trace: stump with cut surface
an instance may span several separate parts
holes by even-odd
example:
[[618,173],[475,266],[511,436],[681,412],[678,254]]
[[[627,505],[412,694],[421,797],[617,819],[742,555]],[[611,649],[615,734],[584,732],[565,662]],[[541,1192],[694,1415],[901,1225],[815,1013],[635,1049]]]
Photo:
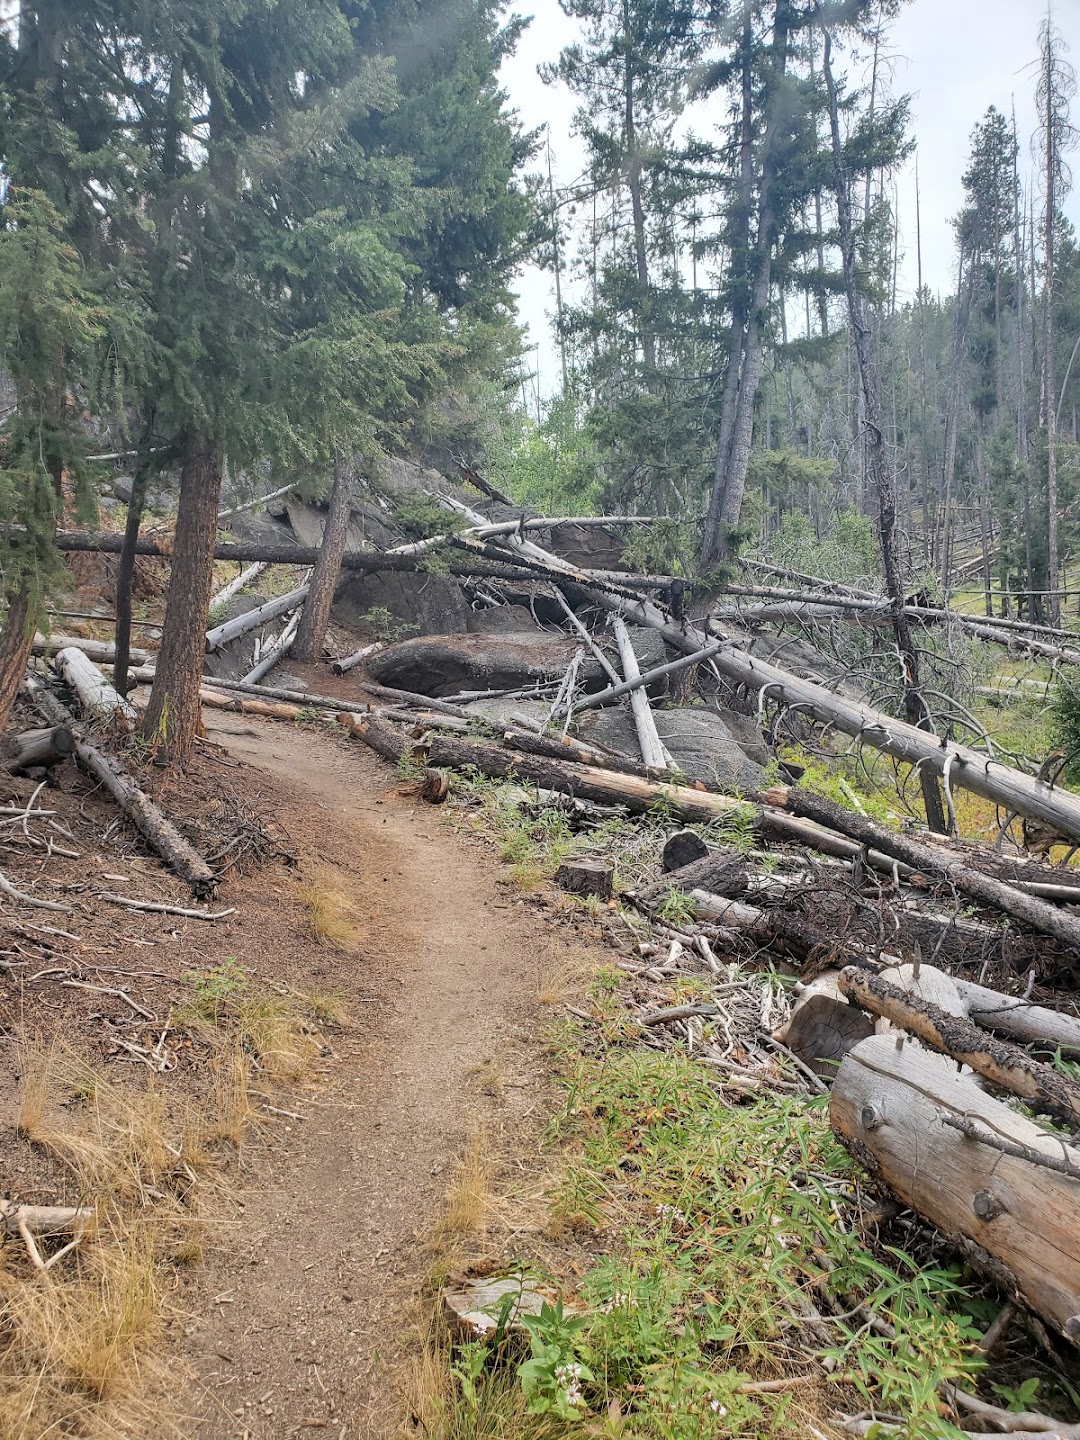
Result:
[[13,735],[7,745],[10,768],[17,770],[35,767],[48,767],[58,763],[75,751],[75,738],[70,730],[62,725],[28,730]]
[[522,1332],[521,1316],[538,1316],[547,1297],[520,1278],[470,1279],[462,1282],[458,1288],[443,1292],[444,1313],[450,1325],[469,1339],[480,1338],[495,1331],[504,1313],[506,1329]]
[[672,834],[665,843],[661,857],[662,871],[668,873],[704,859],[709,855],[709,848],[705,841],[693,830],[683,829]]
[[570,860],[560,865],[555,878],[558,885],[566,891],[583,896],[595,896],[603,900],[611,899],[613,884],[613,871],[611,867],[598,861],[588,860]]

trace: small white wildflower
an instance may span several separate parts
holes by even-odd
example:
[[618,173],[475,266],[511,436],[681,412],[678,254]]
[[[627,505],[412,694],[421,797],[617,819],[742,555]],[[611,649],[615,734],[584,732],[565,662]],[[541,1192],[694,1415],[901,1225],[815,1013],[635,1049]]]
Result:
[[710,1409],[721,1418],[727,1415],[727,1410],[716,1398],[710,1399]]

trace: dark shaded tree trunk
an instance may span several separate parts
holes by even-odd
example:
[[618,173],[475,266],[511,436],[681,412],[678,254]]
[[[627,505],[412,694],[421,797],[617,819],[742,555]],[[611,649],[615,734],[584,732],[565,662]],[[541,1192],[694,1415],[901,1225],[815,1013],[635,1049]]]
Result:
[[30,613],[30,591],[28,582],[24,581],[19,587],[6,596],[7,614],[0,635],[0,733],[6,728],[26,671],[34,636],[34,628]]
[[122,695],[126,695],[129,688],[128,673],[129,669],[132,613],[132,589],[136,560],[136,550],[145,504],[149,475],[149,457],[141,458],[133,476],[132,491],[127,507],[125,529],[116,578],[115,600],[116,618],[114,634],[115,656],[113,676],[114,687]]
[[186,765],[201,727],[200,687],[205,653],[205,632],[213,579],[213,563],[223,466],[221,446],[213,436],[193,428],[185,436],[176,532],[162,641],[143,730],[171,763]]
[[[893,629],[904,675],[904,702],[907,721],[923,730],[933,730],[931,716],[920,687],[919,660],[905,609],[905,594],[897,555],[895,487],[885,445],[877,383],[870,362],[864,303],[855,270],[855,258],[848,184],[844,169],[840,134],[837,93],[831,67],[831,38],[826,31],[823,68],[828,94],[838,224],[851,331],[859,370],[867,435],[869,472],[877,492],[881,546],[887,591],[891,605]],[[939,834],[947,832],[941,795],[936,778],[923,767],[919,772],[928,825]]]
[[351,462],[339,455],[335,461],[333,486],[320,549],[315,565],[292,651],[293,659],[311,664],[320,658],[347,541],[354,486],[354,474]]

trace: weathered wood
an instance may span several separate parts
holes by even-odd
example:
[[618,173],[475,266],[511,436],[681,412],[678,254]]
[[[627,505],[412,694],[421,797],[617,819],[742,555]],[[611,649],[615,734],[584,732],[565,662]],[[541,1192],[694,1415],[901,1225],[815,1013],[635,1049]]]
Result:
[[893,1022],[934,1049],[968,1066],[995,1084],[1026,1100],[1029,1104],[1074,1126],[1080,1125],[1080,1087],[1012,1043],[993,1037],[964,1017],[951,1014],[868,971],[851,966],[842,971],[839,983],[841,993],[873,1014]]
[[550,1298],[520,1278],[466,1280],[456,1289],[445,1292],[443,1298],[444,1314],[450,1325],[470,1340],[481,1338],[496,1330],[505,1306],[506,1326],[511,1331],[523,1334],[522,1316],[539,1316],[545,1303],[550,1303]]
[[208,652],[219,649],[248,632],[297,609],[304,602],[310,587],[305,584],[282,596],[274,598],[255,608],[208,630],[206,636],[206,648]]
[[639,665],[626,625],[621,616],[611,618],[613,631],[619,651],[625,682],[634,686],[629,692],[630,706],[643,762],[652,768],[666,768],[670,758],[662,745],[644,687]]
[[628,621],[656,629],[668,643],[690,656],[709,648],[711,664],[728,679],[756,693],[765,690],[771,703],[797,707],[811,718],[912,765],[918,765],[941,777],[947,768],[950,783],[986,797],[1006,810],[1043,821],[1068,838],[1080,841],[1080,797],[1025,774],[972,749],[919,729],[915,726],[795,676],[744,651],[730,641],[712,641],[694,625],[673,626],[661,610],[649,601],[618,596],[595,586],[589,592],[603,607],[623,614]]
[[[74,648],[83,652],[94,663],[111,662],[115,659],[115,643],[55,633],[45,636],[39,633],[35,637],[30,652],[36,656],[52,656],[65,649]],[[128,655],[133,663],[144,664],[152,660],[152,653],[145,649],[132,648]]]
[[100,671],[81,649],[69,647],[58,652],[53,660],[54,667],[64,682],[76,695],[80,711],[87,719],[128,724],[136,719],[137,713],[134,707],[108,682]]
[[17,770],[40,766],[47,767],[58,763],[74,752],[75,739],[70,729],[62,726],[27,730],[11,736],[6,747],[10,768]]
[[331,662],[331,668],[334,674],[341,676],[383,648],[383,643],[376,641],[363,646],[360,650],[348,656],[336,659]]
[[[588,767],[524,753],[517,754],[495,745],[470,743],[441,735],[433,736],[425,748],[430,765],[455,769],[475,768],[485,774],[501,779],[512,775],[551,790],[606,804],[623,805],[635,812],[647,811],[660,802],[685,819],[706,821],[747,808],[742,802],[704,790],[655,782],[598,767]],[[343,716],[338,720],[358,738],[373,743],[369,736],[380,737],[380,728],[373,730],[367,718]],[[392,758],[400,758],[401,747]]]
[[666,874],[655,882],[638,888],[636,898],[646,905],[655,905],[674,888],[687,894],[698,888],[729,899],[741,898],[748,892],[750,872],[746,857],[735,849],[726,847],[707,851],[706,855]]
[[37,709],[53,724],[70,728],[76,736],[75,755],[78,763],[103,785],[117,804],[140,831],[157,854],[188,883],[195,895],[201,898],[213,894],[217,881],[209,866],[160,810],[121,769],[119,762],[80,737],[72,717],[63,705],[37,682],[29,678],[27,688]]
[[661,868],[666,873],[678,871],[694,863],[705,859],[710,855],[709,847],[697,832],[687,829],[682,829],[669,836],[664,845],[661,857]]
[[810,819],[895,858],[928,876],[946,878],[961,892],[986,905],[1001,910],[1035,929],[1067,944],[1080,948],[1080,918],[968,866],[962,854],[958,855],[941,845],[929,845],[889,830],[869,819],[801,789],[791,788],[783,801],[790,813]]
[[674,772],[652,770],[640,762],[604,749],[600,750],[572,737],[565,737],[555,734],[538,735],[509,729],[503,736],[503,743],[512,749],[556,759],[564,759],[575,763],[612,770],[646,779],[661,781],[670,776],[674,779]]
[[420,791],[420,796],[425,802],[436,805],[444,803],[448,797],[450,789],[450,779],[445,771],[426,767]]
[[820,991],[809,994],[795,1006],[788,1023],[775,1033],[774,1038],[785,1045],[798,1059],[822,1079],[832,1081],[843,1058],[854,1046],[874,1033],[874,1025],[859,1008],[829,994]]
[[613,870],[611,866],[599,861],[584,859],[563,861],[556,872],[555,883],[567,892],[583,896],[594,896],[605,901],[611,899],[613,884]]
[[959,1117],[971,1120],[989,1137],[1002,1137],[1031,1152],[1080,1165],[1080,1152],[988,1095],[950,1063],[911,1044],[898,1051],[892,1037],[874,1036],[857,1045],[843,1060],[833,1086],[830,1105],[831,1125],[853,1150],[901,1199],[962,1245],[969,1257],[1076,1344],[1070,1323],[1080,1312],[1080,1181],[961,1135],[942,1121]]
[[954,976],[954,983],[971,1019],[981,1027],[1009,1035],[1027,1044],[1059,1048],[1071,1054],[1080,1054],[1080,1019],[1017,997],[1010,997],[988,988]]
[[729,899],[695,887],[689,894],[696,917],[745,934],[760,945],[796,959],[801,963],[833,961],[837,948],[835,940],[798,915],[782,910],[765,911],[742,901]]
[[295,721],[303,711],[303,707],[295,704],[258,699],[241,695],[230,695],[219,692],[204,686],[200,688],[200,698],[203,705],[214,708],[249,714],[261,717]]
[[303,607],[298,607],[292,614],[288,624],[277,639],[267,648],[253,668],[242,677],[242,684],[257,685],[274,666],[289,653],[295,643]]
[[266,563],[261,561],[253,564],[244,569],[236,576],[212,595],[209,608],[211,613],[217,607],[225,604],[249,585],[268,568]]

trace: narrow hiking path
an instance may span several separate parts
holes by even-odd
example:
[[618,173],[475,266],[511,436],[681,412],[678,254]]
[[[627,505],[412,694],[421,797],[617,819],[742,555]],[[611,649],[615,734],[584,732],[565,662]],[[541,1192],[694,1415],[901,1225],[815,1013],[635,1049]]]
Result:
[[243,1213],[209,1263],[203,1287],[207,1309],[187,1323],[187,1359],[197,1378],[191,1403],[198,1440],[325,1434],[346,1440],[395,1434],[402,1417],[401,1350],[432,1255],[426,1248],[467,1137],[482,1127],[496,1148],[533,1146],[542,1111],[544,1085],[537,1000],[537,974],[550,947],[567,943],[521,922],[522,909],[498,887],[493,861],[442,823],[437,814],[398,794],[390,771],[362,748],[310,730],[222,716],[209,732],[238,759],[269,777],[303,864],[324,865],[345,877],[362,933],[356,956],[336,967],[335,982],[351,1018],[322,1089],[281,1102],[306,1118],[283,1121],[246,1161]]

